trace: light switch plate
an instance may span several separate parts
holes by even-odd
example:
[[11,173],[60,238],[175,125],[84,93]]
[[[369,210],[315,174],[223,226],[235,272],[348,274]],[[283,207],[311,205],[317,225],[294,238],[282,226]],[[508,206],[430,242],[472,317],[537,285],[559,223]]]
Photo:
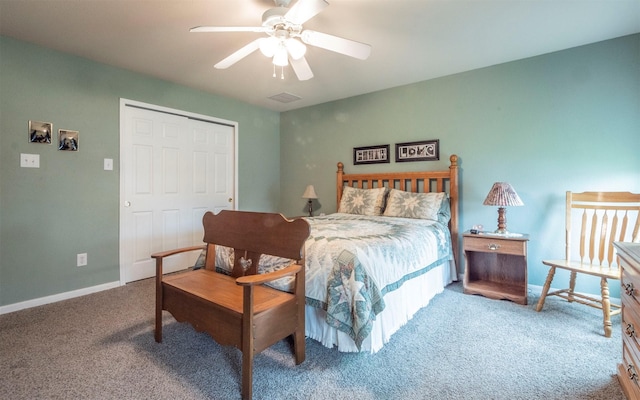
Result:
[[24,168],[39,168],[39,154],[33,154],[21,153],[20,158],[20,166]]
[[78,254],[77,255],[77,266],[79,267],[88,265],[87,264],[87,253],[80,253]]

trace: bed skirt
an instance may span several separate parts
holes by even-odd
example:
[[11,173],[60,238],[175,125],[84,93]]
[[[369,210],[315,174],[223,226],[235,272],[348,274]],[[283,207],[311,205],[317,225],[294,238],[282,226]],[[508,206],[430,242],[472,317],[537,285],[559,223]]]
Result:
[[391,336],[410,320],[418,310],[428,305],[431,299],[443,291],[445,287],[457,278],[455,263],[450,261],[433,268],[426,273],[403,283],[399,289],[388,293],[384,296],[385,308],[375,319],[370,335],[364,341],[359,350],[351,337],[346,333],[329,326],[326,322],[326,311],[318,308],[307,305],[305,315],[305,324],[306,336],[317,341],[330,348],[337,347],[339,352],[358,352],[375,353],[390,341]]

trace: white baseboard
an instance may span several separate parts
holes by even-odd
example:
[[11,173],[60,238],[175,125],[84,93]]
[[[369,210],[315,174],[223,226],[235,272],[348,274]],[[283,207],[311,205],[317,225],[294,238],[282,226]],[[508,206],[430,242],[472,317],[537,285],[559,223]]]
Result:
[[0,306],[0,315],[38,306],[53,303],[60,301],[82,296],[114,288],[121,286],[120,281],[116,281],[99,285],[53,295],[43,297],[22,302],[12,304],[4,306]]

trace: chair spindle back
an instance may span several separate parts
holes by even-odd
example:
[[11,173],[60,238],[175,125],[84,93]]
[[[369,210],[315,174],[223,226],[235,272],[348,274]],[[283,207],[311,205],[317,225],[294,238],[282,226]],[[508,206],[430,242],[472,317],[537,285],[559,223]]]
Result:
[[[566,197],[566,256],[567,260],[579,258],[580,262],[595,266],[612,268],[617,267],[617,263],[613,241],[640,242],[640,195],[627,192],[593,192],[573,193],[568,191]],[[579,221],[579,235],[572,232],[572,216]],[[572,249],[572,238],[579,240],[579,249],[576,255]]]

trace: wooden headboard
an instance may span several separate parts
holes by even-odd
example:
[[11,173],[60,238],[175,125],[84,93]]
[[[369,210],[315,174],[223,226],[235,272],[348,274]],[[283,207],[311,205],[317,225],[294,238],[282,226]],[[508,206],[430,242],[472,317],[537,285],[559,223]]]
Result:
[[437,192],[448,192],[450,201],[451,217],[449,224],[454,255],[457,266],[459,261],[458,233],[459,211],[458,172],[457,155],[450,155],[450,165],[448,170],[407,172],[393,172],[348,174],[344,173],[344,164],[339,161],[337,173],[337,207],[339,207],[344,187],[348,186],[365,189],[381,187],[386,187],[418,193]]

